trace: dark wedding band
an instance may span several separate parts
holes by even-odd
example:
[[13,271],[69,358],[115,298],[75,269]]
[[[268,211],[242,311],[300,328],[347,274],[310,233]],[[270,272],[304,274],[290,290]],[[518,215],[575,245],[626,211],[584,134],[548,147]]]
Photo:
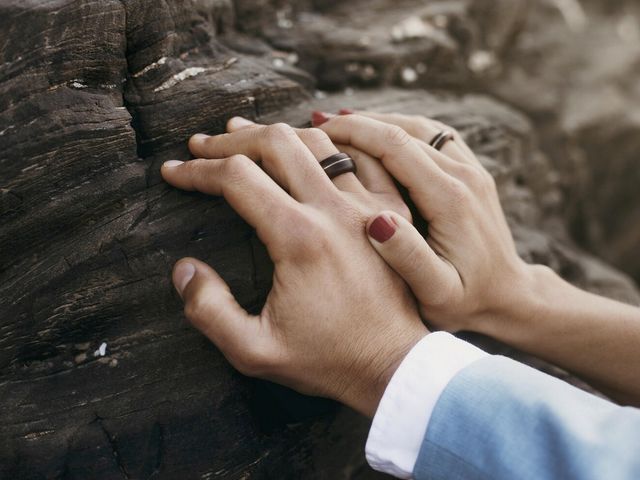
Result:
[[452,132],[446,131],[441,131],[433,138],[429,144],[431,146],[437,150],[441,150],[447,142],[453,140],[454,136]]
[[320,165],[324,170],[330,179],[332,179],[342,174],[350,172],[355,173],[357,171],[355,163],[350,156],[344,153],[338,153],[328,157],[320,162]]

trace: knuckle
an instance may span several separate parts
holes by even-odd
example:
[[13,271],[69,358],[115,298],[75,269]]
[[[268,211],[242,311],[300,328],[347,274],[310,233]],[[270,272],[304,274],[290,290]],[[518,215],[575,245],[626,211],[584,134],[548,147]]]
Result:
[[330,141],[329,136],[322,130],[318,128],[311,128],[304,130],[306,134],[311,140],[319,142],[323,142]]
[[423,116],[419,115],[415,115],[412,119],[418,129],[425,132],[430,132],[436,129],[434,127],[432,121]]
[[450,131],[455,135],[457,134],[457,130],[451,126],[441,121],[437,120],[432,120],[434,126],[442,130],[446,130]]
[[296,136],[295,130],[289,125],[285,123],[277,123],[268,126],[263,129],[263,134],[266,140],[272,142],[278,142],[289,141]]
[[323,130],[316,128],[311,128],[302,131],[300,135],[305,143],[315,146],[320,147],[328,144],[333,145],[333,144],[330,138]]
[[237,182],[247,175],[253,166],[253,162],[247,157],[243,155],[238,154],[225,158],[223,165],[223,172],[226,182]]
[[430,123],[428,119],[420,115],[404,115],[405,122],[403,126],[409,135],[424,141],[427,142],[431,140],[435,129]]
[[327,231],[316,223],[311,222],[306,225],[306,230],[305,234],[301,236],[301,242],[299,246],[299,250],[306,258],[315,259],[326,254],[330,247],[331,243]]
[[419,261],[424,256],[424,246],[418,241],[412,241],[411,244],[406,247],[399,262],[399,268],[407,278],[414,279],[420,274],[423,266],[423,262]]
[[395,125],[391,125],[385,128],[385,138],[388,143],[394,146],[403,146],[407,144],[410,140],[410,135],[402,128]]
[[186,163],[188,171],[192,184],[197,190],[201,190],[205,188],[212,173],[212,169],[214,166],[210,160],[202,159],[196,159]]
[[493,178],[484,168],[473,165],[461,165],[460,175],[465,184],[474,191],[481,192],[491,188],[495,183]]
[[480,171],[480,175],[482,179],[481,184],[484,189],[487,190],[493,191],[497,189],[496,181],[494,177],[488,171],[481,167],[479,167]]
[[327,229],[317,217],[307,212],[296,210],[291,212],[288,219],[290,235],[288,235],[287,250],[291,258],[314,259],[321,255],[326,254],[331,244]]
[[205,172],[206,167],[207,169],[206,160],[198,158],[187,162],[184,165],[185,169],[188,173],[192,177],[196,178]]
[[447,188],[448,196],[453,207],[467,207],[471,202],[471,192],[467,185],[461,181],[452,177],[448,182]]
[[465,164],[458,164],[457,168],[458,172],[458,176],[461,178],[464,183],[470,186],[475,186],[480,180],[480,172],[473,166]]
[[416,128],[421,132],[426,135],[431,135],[436,129],[431,121],[427,118],[418,115],[415,120]]

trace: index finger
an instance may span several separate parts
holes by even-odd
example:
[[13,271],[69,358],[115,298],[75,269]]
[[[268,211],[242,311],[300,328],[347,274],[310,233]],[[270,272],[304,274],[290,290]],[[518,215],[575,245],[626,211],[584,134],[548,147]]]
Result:
[[183,190],[196,191],[212,195],[223,196],[234,210],[257,231],[259,237],[268,246],[286,231],[284,219],[287,214],[298,207],[299,203],[292,198],[250,159],[242,155],[235,155],[222,159],[198,159],[185,162],[171,161],[164,163],[161,169],[162,176],[168,183]]
[[454,142],[449,142],[442,148],[442,152],[459,162],[480,165],[480,163],[475,155],[460,135],[457,130],[438,121],[422,116],[393,113],[383,113],[364,111],[355,111],[356,114],[384,122],[400,126],[404,129],[411,135],[429,144],[436,134],[442,131],[448,131],[452,133],[454,137]]
[[[322,200],[335,193],[335,187],[318,163],[316,158],[289,125],[280,123],[258,128],[246,128],[230,133],[213,136],[198,134],[190,138],[189,147],[194,156],[206,158],[221,158],[236,154],[245,155],[255,161],[261,161],[265,171],[297,199],[311,203],[317,200]],[[338,152],[328,139],[324,148],[330,148],[328,155]]]

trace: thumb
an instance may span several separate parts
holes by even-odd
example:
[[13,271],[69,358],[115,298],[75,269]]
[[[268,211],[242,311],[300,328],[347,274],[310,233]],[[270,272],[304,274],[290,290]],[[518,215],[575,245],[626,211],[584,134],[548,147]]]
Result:
[[206,264],[193,258],[183,258],[176,263],[173,270],[173,283],[184,302],[185,315],[190,322],[213,342],[234,366],[244,373],[251,375],[256,358],[264,353],[266,347],[271,339],[265,336],[268,329],[260,328],[261,323],[259,318],[251,315],[239,305],[226,283],[213,269]]
[[459,277],[454,267],[436,254],[427,242],[411,223],[403,217],[392,211],[384,211],[371,218],[367,225],[368,238],[375,249],[382,257],[407,283],[422,305],[438,305],[447,301]]

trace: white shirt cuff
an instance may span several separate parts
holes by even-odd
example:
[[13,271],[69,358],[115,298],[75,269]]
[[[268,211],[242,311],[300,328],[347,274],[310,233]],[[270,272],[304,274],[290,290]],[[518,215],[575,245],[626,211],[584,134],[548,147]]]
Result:
[[446,332],[436,332],[427,335],[412,348],[393,375],[380,402],[372,423],[365,450],[367,460],[373,469],[405,479],[412,478],[412,474],[427,428],[431,415],[440,396],[452,378],[462,369],[487,355],[484,351]]

